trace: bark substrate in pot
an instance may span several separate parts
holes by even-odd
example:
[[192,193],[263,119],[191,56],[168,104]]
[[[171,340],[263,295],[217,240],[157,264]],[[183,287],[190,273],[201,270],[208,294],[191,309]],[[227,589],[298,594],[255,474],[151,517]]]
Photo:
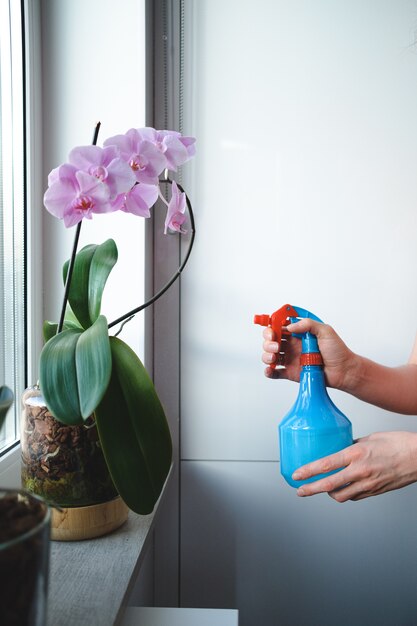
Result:
[[90,417],[83,425],[69,426],[58,421],[49,411],[37,385],[26,390],[22,397],[23,407],[21,429],[22,469],[22,484],[25,489],[41,496],[48,502],[56,507],[52,510],[51,536],[52,540],[77,540],[97,537],[113,531],[127,520],[128,508],[118,495],[110,476],[101,447],[94,418]]

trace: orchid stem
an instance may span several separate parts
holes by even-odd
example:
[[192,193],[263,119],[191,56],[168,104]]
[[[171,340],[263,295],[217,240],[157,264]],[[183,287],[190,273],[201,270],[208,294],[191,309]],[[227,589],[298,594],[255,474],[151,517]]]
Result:
[[[152,304],[162,296],[180,276],[186,265],[190,256],[193,247],[195,236],[195,221],[191,203],[186,193],[186,201],[190,219],[191,229],[191,237],[186,254],[182,263],[180,266],[168,282],[153,296],[143,304],[115,320],[108,325],[108,329],[118,324],[129,320],[136,314]],[[172,184],[171,179],[165,179],[161,182]],[[177,185],[180,191],[184,193],[184,189],[178,183]]]
[[[57,329],[57,334],[61,332],[63,328],[68,299],[71,283],[73,271],[78,245],[81,228],[82,220],[77,224],[73,245],[72,252],[69,264],[68,269],[65,285],[64,294],[60,318],[59,323]],[[95,127],[93,136],[92,145],[96,145],[101,124],[100,120]]]

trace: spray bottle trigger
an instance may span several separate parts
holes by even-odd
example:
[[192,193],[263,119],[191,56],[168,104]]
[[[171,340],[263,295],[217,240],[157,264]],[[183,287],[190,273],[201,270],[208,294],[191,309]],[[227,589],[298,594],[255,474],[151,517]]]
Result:
[[[322,323],[321,319],[309,311],[301,307],[297,307],[289,304],[285,304],[271,315],[254,315],[254,323],[259,325],[271,327],[275,334],[275,337],[281,349],[281,344],[282,336],[287,337],[291,335],[302,340],[302,355],[310,355],[309,357],[303,356],[304,362],[306,364],[316,364],[322,363],[319,349],[317,339],[311,332],[297,333],[291,333],[285,328],[291,323],[295,323],[305,318],[309,318]],[[273,369],[277,366],[271,363],[270,367]]]
[[297,312],[293,306],[286,304],[276,311],[271,315],[254,315],[254,323],[263,326],[268,326],[272,328],[276,336],[278,343],[281,343],[281,339],[283,332],[287,335],[289,334],[282,328],[289,324],[289,316],[296,316]]

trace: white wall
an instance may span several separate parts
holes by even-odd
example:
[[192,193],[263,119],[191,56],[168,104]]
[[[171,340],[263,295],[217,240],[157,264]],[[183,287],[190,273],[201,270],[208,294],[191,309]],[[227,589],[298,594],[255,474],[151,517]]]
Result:
[[[182,442],[182,604],[240,607],[242,626],[410,624],[417,614],[416,581],[416,486],[366,502],[340,505],[323,496],[301,502],[279,476],[276,426],[296,398],[297,388],[293,383],[266,380],[261,362],[261,329],[251,324],[254,313],[271,313],[286,302],[308,308],[334,326],[352,349],[391,366],[406,362],[416,333],[417,201],[417,2],[408,0],[261,0],[257,1],[186,0],[186,107],[184,122],[187,131],[198,136],[198,156],[183,175],[195,208],[198,231],[195,250],[182,282]],[[377,430],[417,429],[417,418],[392,415],[338,392],[330,393],[337,404],[352,419],[355,437]],[[347,600],[356,607],[347,612]],[[199,547],[203,557],[194,557]]]
[[[45,190],[49,171],[66,160],[69,152],[75,145],[90,145],[97,120],[102,122],[98,145],[110,136],[125,132],[132,127],[145,126],[145,27],[144,0],[125,0],[118,4],[111,0],[43,0],[41,4],[42,13],[43,87],[44,180]],[[100,243],[113,236],[119,248],[119,260],[110,277],[104,294],[102,310],[110,322],[144,301],[144,274],[143,251],[144,221],[126,213],[95,216],[92,221],[85,220],[81,230],[80,247],[89,243]],[[66,230],[63,224],[50,216],[43,207],[34,207],[43,221],[44,295],[44,318],[56,320],[59,315],[63,292],[61,269],[64,261],[70,256],[75,228]],[[141,355],[143,354],[143,316],[139,316],[125,327],[122,338]]]

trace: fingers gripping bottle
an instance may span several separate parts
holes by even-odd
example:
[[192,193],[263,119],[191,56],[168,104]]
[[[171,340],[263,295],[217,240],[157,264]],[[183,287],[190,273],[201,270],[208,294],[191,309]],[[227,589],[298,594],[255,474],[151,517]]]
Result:
[[[292,479],[293,472],[301,466],[345,448],[353,443],[351,422],[335,405],[327,393],[323,368],[323,362],[316,338],[312,333],[292,334],[301,339],[302,344],[300,381],[298,399],[279,425],[280,457],[281,474],[290,485],[294,487],[317,480],[328,474],[318,475],[304,481],[296,481]],[[287,304],[271,315],[256,315],[254,319],[255,324],[272,327],[281,347],[281,336],[290,334],[284,329],[288,324],[298,321],[302,318],[310,318],[320,322],[319,318],[305,309]]]

